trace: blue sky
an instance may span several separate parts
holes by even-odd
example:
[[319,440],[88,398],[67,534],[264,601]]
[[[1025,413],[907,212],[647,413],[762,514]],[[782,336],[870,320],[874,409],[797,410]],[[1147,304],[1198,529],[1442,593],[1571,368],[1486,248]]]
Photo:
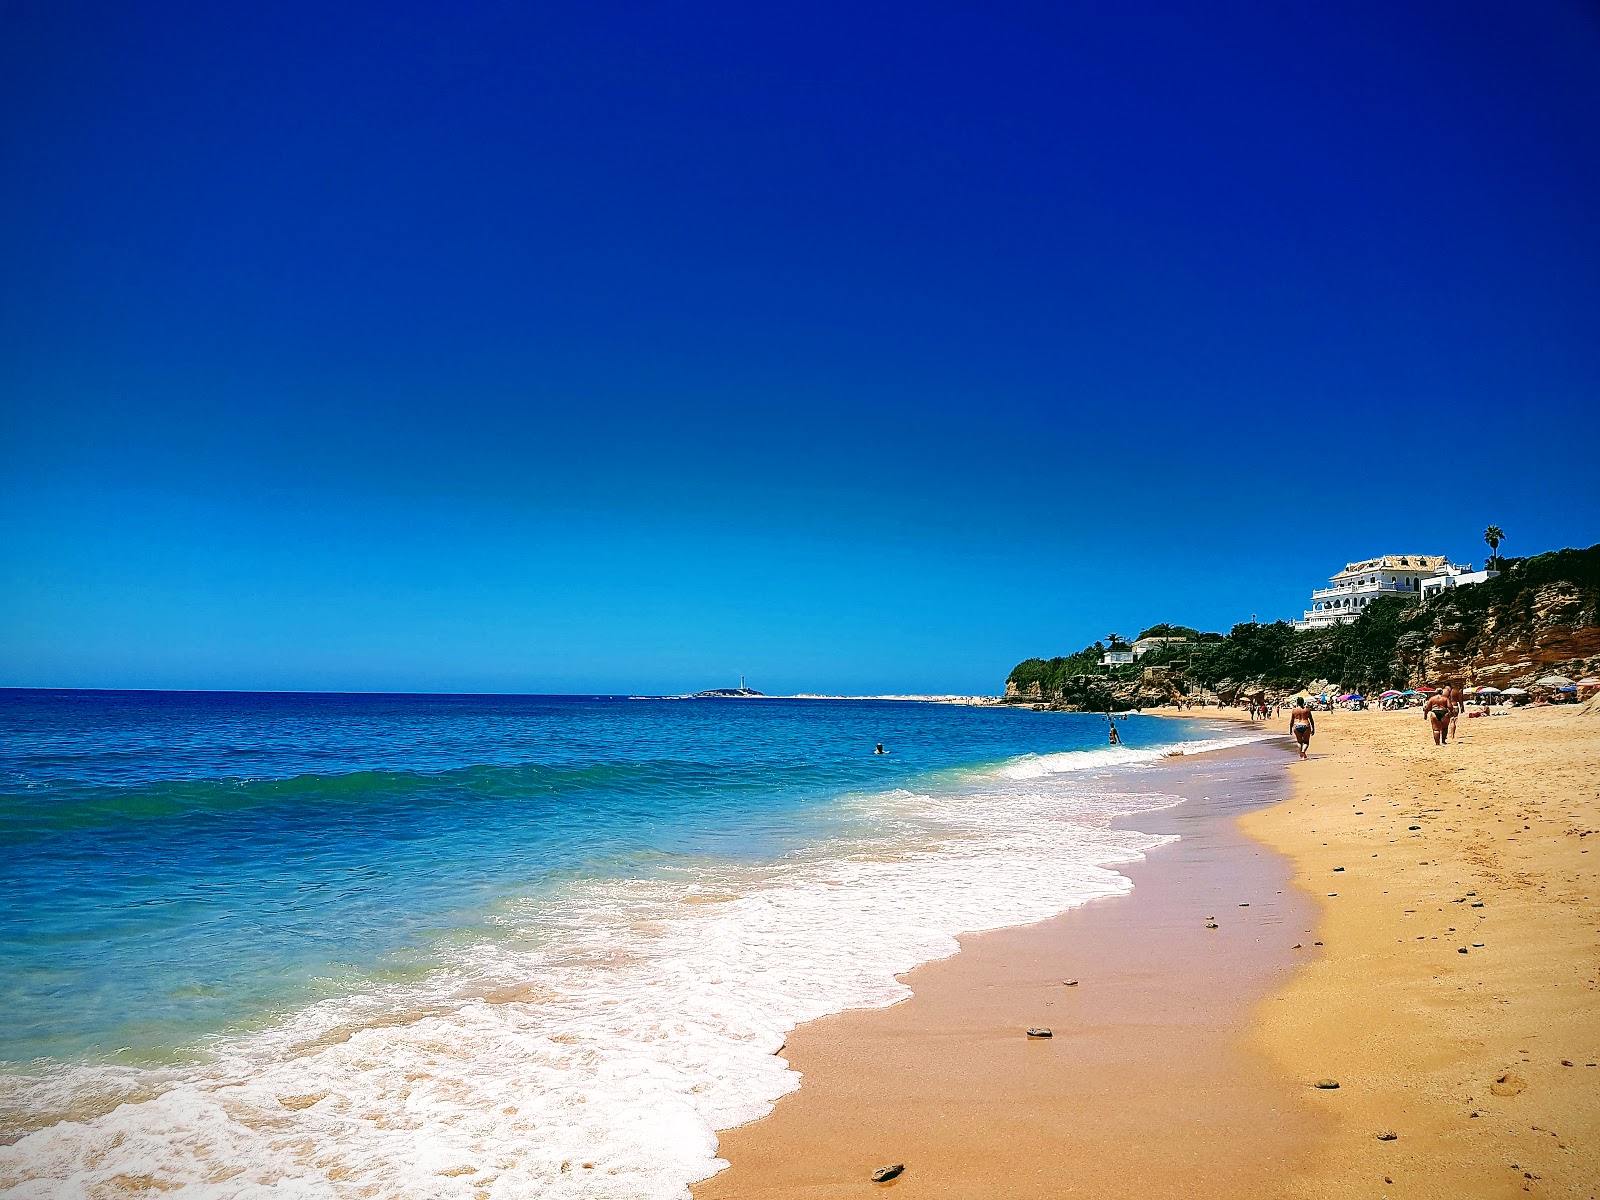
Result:
[[1600,15],[1583,3],[1273,5],[587,5],[99,6],[12,3],[0,55],[0,255],[0,685],[650,692],[729,684],[742,672],[765,691],[990,691],[1016,661],[1167,619],[1210,627],[1297,614],[1311,586],[1355,556],[1417,550],[1481,562],[1484,525],[1503,525],[1511,554],[1596,542],[1600,498]]

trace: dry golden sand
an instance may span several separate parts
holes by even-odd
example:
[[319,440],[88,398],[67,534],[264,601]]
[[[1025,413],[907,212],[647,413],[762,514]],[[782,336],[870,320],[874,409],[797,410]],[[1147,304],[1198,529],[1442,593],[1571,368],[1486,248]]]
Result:
[[[1037,925],[964,939],[961,954],[910,973],[913,998],[889,1010],[844,1013],[798,1029],[784,1052],[806,1079],[768,1118],[722,1135],[731,1169],[694,1189],[702,1200],[861,1195],[1008,1197],[1596,1197],[1600,1185],[1600,969],[1600,715],[1553,708],[1460,722],[1461,742],[1437,749],[1416,713],[1319,714],[1312,760],[1290,764],[1294,797],[1243,817],[1197,816],[1178,845],[1129,870],[1137,890]],[[909,1167],[892,1185],[867,1182],[872,1167],[899,1160]],[[1197,906],[1221,917],[1213,942],[1193,936]],[[1049,1044],[1019,1039],[1019,1028],[1038,1021],[1058,1029]],[[1226,910],[1233,892],[1252,895],[1252,908]],[[1239,836],[1240,827],[1288,860]]]
[[1324,905],[1317,935],[1326,948],[1257,1012],[1256,1041],[1292,1079],[1337,1078],[1339,1090],[1307,1093],[1337,1124],[1283,1190],[1289,1196],[1477,1197],[1534,1195],[1592,1197],[1600,1192],[1600,852],[1600,717],[1568,707],[1460,721],[1460,742],[1437,748],[1417,712],[1319,714],[1311,761],[1294,763],[1295,795],[1290,802],[1244,817],[1245,830],[1292,858],[1298,882]]

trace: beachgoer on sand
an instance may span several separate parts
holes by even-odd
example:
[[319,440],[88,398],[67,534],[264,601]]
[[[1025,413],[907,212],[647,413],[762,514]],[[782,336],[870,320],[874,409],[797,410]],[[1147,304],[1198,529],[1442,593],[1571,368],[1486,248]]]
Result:
[[1450,687],[1445,687],[1431,695],[1423,705],[1423,713],[1431,728],[1435,745],[1443,745],[1447,742],[1454,713]]
[[1448,689],[1451,697],[1452,709],[1449,725],[1449,735],[1455,738],[1458,719],[1464,708],[1464,690],[1459,683]]
[[1314,717],[1304,697],[1296,698],[1294,709],[1291,713],[1290,731],[1298,744],[1300,758],[1306,759],[1310,740],[1315,731]]

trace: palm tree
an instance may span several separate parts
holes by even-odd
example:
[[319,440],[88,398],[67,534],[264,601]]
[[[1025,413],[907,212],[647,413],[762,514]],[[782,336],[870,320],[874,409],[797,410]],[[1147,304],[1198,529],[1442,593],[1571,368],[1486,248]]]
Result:
[[1504,534],[1500,527],[1491,524],[1485,531],[1484,538],[1491,551],[1489,566],[1491,570],[1498,557],[1497,553],[1498,547],[1504,539]]

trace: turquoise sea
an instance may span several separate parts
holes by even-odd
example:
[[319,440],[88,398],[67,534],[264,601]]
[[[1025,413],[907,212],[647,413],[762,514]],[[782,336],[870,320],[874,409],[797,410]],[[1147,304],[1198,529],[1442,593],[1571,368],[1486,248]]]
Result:
[[717,1167],[715,1131],[757,1117],[798,1081],[775,1052],[795,1023],[847,1007],[891,1003],[905,994],[894,974],[955,950],[955,934],[1038,919],[1129,885],[1114,869],[1163,840],[1117,826],[1114,818],[1175,800],[1125,794],[1107,782],[1181,744],[1194,751],[1248,738],[1236,728],[1135,716],[1120,724],[1125,746],[1109,749],[1103,717],[909,702],[0,691],[0,1003],[0,1188],[18,1196],[91,1196],[123,1177],[220,1196],[677,1196]]

